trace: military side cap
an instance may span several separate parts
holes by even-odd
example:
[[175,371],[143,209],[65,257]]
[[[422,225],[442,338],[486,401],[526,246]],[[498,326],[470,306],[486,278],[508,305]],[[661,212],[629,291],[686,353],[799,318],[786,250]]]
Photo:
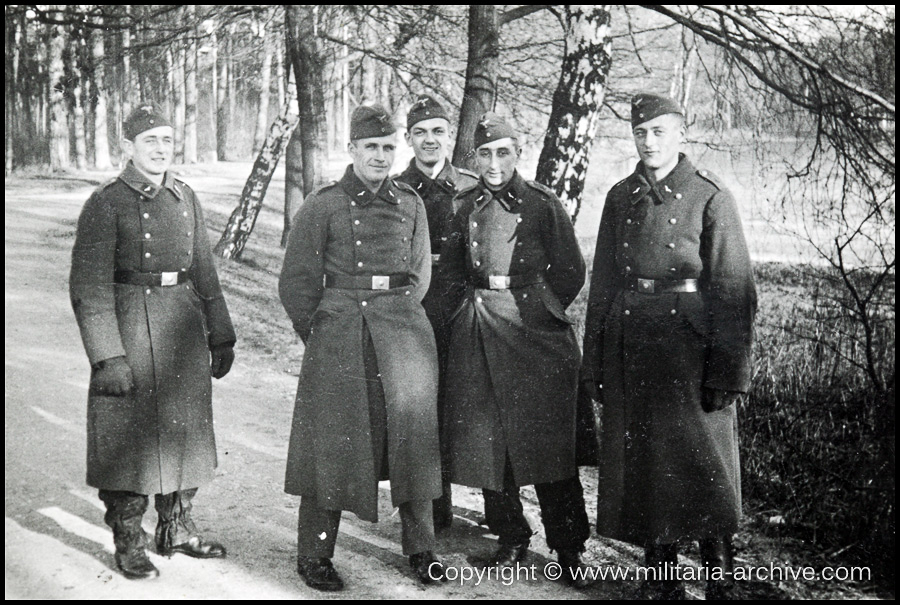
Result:
[[474,148],[477,149],[484,144],[505,138],[510,138],[517,139],[517,134],[513,129],[504,119],[494,112],[486,112],[476,126],[474,137]]
[[152,105],[145,105],[139,107],[132,112],[125,121],[123,125],[123,137],[128,140],[134,141],[135,137],[145,131],[162,126],[167,126],[172,127],[171,123],[165,115]]
[[350,139],[355,140],[368,138],[379,137],[390,135],[396,132],[396,127],[391,120],[390,116],[384,108],[379,105],[373,105],[369,106],[360,106],[355,109],[351,117],[350,132]]
[[428,95],[420,95],[409,111],[407,117],[407,129],[411,129],[415,124],[421,121],[436,118],[443,118],[449,122],[449,118],[442,105],[432,97]]
[[678,114],[684,116],[685,114],[680,104],[670,97],[653,93],[641,93],[636,95],[632,98],[631,117],[631,121],[633,127],[662,115],[669,114]]

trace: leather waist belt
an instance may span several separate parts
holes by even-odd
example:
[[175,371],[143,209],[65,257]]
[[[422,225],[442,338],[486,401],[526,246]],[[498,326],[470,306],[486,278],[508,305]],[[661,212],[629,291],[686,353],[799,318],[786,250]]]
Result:
[[698,279],[673,280],[669,279],[660,279],[656,280],[633,277],[624,277],[620,279],[619,286],[623,289],[648,294],[654,294],[672,292],[683,292],[687,293],[698,292]]
[[162,272],[160,273],[119,270],[114,272],[114,280],[116,283],[123,284],[147,286],[174,286],[186,282],[190,279],[190,274],[186,271]]
[[541,283],[545,283],[545,278],[543,273],[529,273],[525,274],[511,275],[470,276],[469,281],[473,286],[477,288],[497,290],[513,289]]
[[436,264],[439,262],[441,254],[432,254],[431,256],[431,260],[432,264]]
[[334,275],[326,275],[324,281],[325,287],[332,288],[373,290],[387,290],[408,285],[411,283],[409,274],[395,274],[391,275],[354,276]]

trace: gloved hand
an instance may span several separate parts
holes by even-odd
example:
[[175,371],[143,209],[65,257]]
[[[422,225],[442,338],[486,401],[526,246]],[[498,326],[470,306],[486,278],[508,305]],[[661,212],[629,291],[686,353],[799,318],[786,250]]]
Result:
[[134,389],[134,382],[132,372],[124,356],[120,356],[100,361],[91,376],[90,391],[95,394],[117,396],[126,395]]
[[225,376],[230,370],[234,360],[234,356],[233,345],[222,345],[214,346],[211,350],[211,374],[214,378],[219,379]]
[[602,385],[598,385],[594,380],[586,379],[581,382],[581,387],[592,400],[602,403]]
[[708,413],[722,410],[734,404],[739,400],[741,393],[733,391],[727,391],[705,387],[702,390],[702,400],[701,402],[703,410]]

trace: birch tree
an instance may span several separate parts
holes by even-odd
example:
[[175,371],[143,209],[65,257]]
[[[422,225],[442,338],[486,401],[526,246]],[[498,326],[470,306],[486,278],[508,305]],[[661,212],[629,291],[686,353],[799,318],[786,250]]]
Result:
[[579,214],[592,145],[596,133],[603,104],[611,64],[610,5],[565,5],[565,50],[559,83],[554,94],[548,129],[539,159],[536,180],[554,190],[574,221]]

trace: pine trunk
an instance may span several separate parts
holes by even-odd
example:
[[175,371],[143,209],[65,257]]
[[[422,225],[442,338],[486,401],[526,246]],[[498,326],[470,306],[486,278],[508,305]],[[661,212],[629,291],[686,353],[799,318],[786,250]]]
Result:
[[566,5],[566,43],[560,80],[554,94],[547,134],[538,163],[536,180],[554,190],[574,221],[579,213],[592,144],[598,125],[611,63],[611,46],[609,5]]
[[232,213],[220,239],[214,248],[214,253],[222,258],[239,259],[254,226],[262,205],[266,191],[279,160],[298,122],[298,117],[290,112],[292,98],[283,108],[279,116],[271,125],[264,145],[255,162],[249,178],[246,182],[238,205]]
[[272,42],[272,33],[264,26],[264,34],[262,71],[260,75],[260,81],[259,100],[253,148],[253,154],[258,153],[265,141],[270,91],[272,64],[273,53]]
[[471,5],[469,9],[468,42],[468,57],[463,101],[460,111],[459,128],[452,163],[457,166],[472,168],[474,164],[473,144],[475,128],[482,115],[494,108],[499,70],[500,33],[497,9],[495,5]]
[[5,10],[6,21],[5,36],[6,64],[7,84],[5,92],[5,176],[11,175],[14,164],[14,133],[18,131],[15,117],[16,113],[18,81],[18,45],[14,43],[18,39],[17,20],[10,15],[10,6],[6,5]]

